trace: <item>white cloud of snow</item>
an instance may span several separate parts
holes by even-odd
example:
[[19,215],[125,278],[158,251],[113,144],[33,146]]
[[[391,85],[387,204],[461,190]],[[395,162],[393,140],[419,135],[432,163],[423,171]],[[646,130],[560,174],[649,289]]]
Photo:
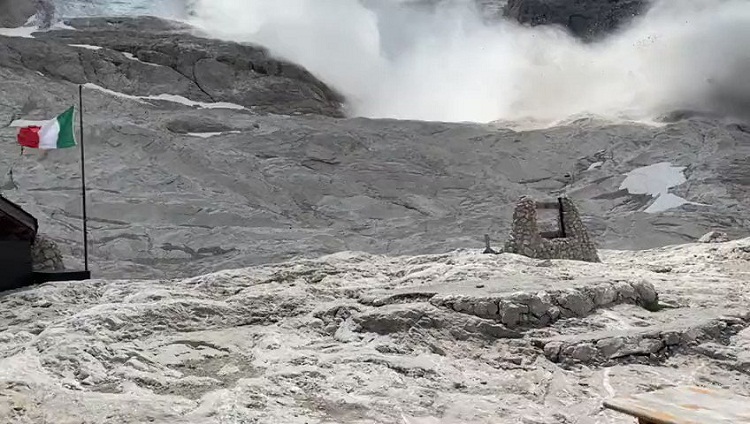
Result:
[[276,54],[302,65],[347,96],[351,115],[453,121],[536,120],[550,122],[585,112],[614,118],[646,119],[676,108],[708,109],[739,113],[747,112],[750,93],[750,3],[745,0],[659,0],[647,16],[634,22],[627,30],[600,43],[586,45],[555,28],[526,28],[511,22],[485,24],[467,0],[444,1],[434,11],[416,8],[406,0],[192,0],[195,24],[211,35],[266,45]]

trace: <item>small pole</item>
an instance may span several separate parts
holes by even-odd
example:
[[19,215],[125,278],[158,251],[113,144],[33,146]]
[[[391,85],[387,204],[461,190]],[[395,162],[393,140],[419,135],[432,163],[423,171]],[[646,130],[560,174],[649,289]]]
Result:
[[84,259],[85,271],[89,272],[88,249],[87,211],[86,190],[85,165],[84,134],[83,121],[83,99],[82,95],[83,89],[83,85],[79,85],[79,115],[80,137],[81,170],[82,188],[82,205],[83,227]]
[[490,237],[487,233],[484,236],[485,241],[485,245],[486,247],[483,253],[484,254],[497,254],[497,253],[491,246]]
[[563,199],[564,198],[560,197],[558,198],[559,214],[560,228],[561,238],[567,238],[567,233],[565,225],[564,210],[564,206]]

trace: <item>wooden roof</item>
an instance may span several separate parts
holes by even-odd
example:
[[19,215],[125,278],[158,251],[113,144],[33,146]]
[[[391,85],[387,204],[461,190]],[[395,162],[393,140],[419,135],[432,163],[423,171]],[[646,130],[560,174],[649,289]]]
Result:
[[30,214],[14,203],[0,195],[0,240],[27,240],[32,242],[35,240],[38,228],[38,223],[35,217]]

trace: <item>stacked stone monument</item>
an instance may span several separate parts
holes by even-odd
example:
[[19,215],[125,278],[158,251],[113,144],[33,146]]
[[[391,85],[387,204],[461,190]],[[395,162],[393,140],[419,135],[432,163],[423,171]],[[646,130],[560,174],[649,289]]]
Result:
[[[528,197],[523,197],[519,201],[514,212],[512,230],[503,250],[508,253],[514,253],[538,259],[557,259],[576,260],[590,262],[600,262],[597,250],[581,220],[577,209],[571,200],[566,198],[561,198],[556,202],[547,202],[539,203]],[[559,231],[551,233],[541,233],[539,227],[537,209],[557,209]]]

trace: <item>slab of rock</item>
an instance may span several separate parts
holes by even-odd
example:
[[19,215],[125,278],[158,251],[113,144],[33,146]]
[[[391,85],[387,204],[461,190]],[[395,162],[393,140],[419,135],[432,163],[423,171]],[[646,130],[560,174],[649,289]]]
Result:
[[633,304],[651,308],[658,303],[658,296],[652,284],[645,281],[629,283],[621,282],[578,287],[561,290],[548,290],[535,293],[526,293],[522,292],[494,297],[479,297],[456,295],[436,295],[430,299],[430,303],[436,306],[445,307],[454,311],[500,322],[509,328],[528,327],[545,327],[563,318],[585,317],[597,309],[623,303]]
[[538,340],[534,342],[543,349],[545,355],[549,360],[567,365],[579,364],[596,365],[610,365],[623,362],[640,361],[662,361],[679,350],[691,349],[695,352],[725,360],[727,355],[720,352],[733,352],[733,350],[718,346],[713,342],[727,343],[732,336],[747,328],[750,324],[750,317],[745,310],[734,314],[711,318],[695,318],[678,320],[664,325],[618,331],[607,331],[569,336],[561,336],[545,340]]
[[[153,18],[124,18],[81,18],[65,21],[76,30],[60,30],[36,34],[38,40],[20,39],[7,41],[9,50],[5,55],[0,45],[0,56],[6,55],[5,60],[0,59],[0,66],[18,66],[21,62],[26,67],[79,84],[90,82],[114,91],[130,95],[153,95],[168,94],[181,95],[195,101],[236,103],[259,112],[287,114],[315,114],[339,117],[343,116],[341,109],[342,97],[300,66],[274,58],[264,47],[203,38],[192,35],[193,29],[180,23]],[[88,46],[93,48],[71,47],[71,45]]]

